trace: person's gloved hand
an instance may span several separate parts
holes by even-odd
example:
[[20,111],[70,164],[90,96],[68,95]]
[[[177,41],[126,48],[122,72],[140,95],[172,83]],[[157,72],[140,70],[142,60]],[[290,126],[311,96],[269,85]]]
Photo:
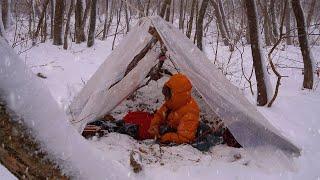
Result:
[[149,130],[147,131],[152,135],[158,137],[160,137],[159,130],[160,129],[156,126],[150,126]]

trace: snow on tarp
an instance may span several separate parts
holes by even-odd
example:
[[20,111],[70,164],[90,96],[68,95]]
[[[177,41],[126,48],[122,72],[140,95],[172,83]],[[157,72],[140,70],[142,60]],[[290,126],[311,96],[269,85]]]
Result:
[[113,161],[111,157],[90,145],[74,128],[69,122],[65,114],[51,95],[49,90],[40,79],[29,70],[24,63],[14,52],[3,39],[0,38],[0,96],[7,102],[8,108],[15,112],[31,130],[32,134],[41,142],[41,146],[46,150],[54,161],[62,167],[63,171],[79,179],[123,179],[128,178],[127,175],[128,168],[116,161]]
[[204,98],[204,99],[217,115],[222,119],[236,139],[243,147],[257,147],[263,145],[272,145],[291,154],[298,155],[300,154],[300,149],[293,144],[277,131],[268,121],[239,91],[208,59],[188,38],[177,29],[170,24],[164,21],[159,17],[152,17],[153,24],[157,30],[166,46],[171,57],[179,69],[189,77],[193,85],[200,93]]
[[[151,39],[153,37],[148,33],[147,33],[150,26],[150,22],[146,21],[139,21],[137,26],[131,30],[115,49],[98,69],[93,76],[89,79],[87,83],[77,96],[75,97],[70,106],[70,112],[73,118],[76,122],[81,120],[81,123],[76,123],[77,128],[81,126],[77,124],[81,124],[86,121],[78,118],[82,112],[90,98],[99,97],[99,93],[101,93],[107,89],[113,84],[119,80],[123,77],[126,69],[129,64],[133,59],[138,52],[140,52]],[[90,116],[92,119],[93,115]],[[94,106],[98,108],[100,107]]]

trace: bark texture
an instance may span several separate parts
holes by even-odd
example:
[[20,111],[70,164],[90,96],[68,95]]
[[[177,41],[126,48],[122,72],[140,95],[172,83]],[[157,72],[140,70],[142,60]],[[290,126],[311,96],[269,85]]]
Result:
[[313,87],[313,68],[310,50],[309,43],[307,38],[307,34],[305,20],[304,14],[299,0],[291,0],[291,4],[294,12],[297,25],[298,33],[298,37],[301,50],[303,58],[304,68],[304,74],[303,87],[308,89],[312,89]]
[[203,34],[203,22],[206,11],[208,5],[208,1],[210,0],[203,0],[201,4],[200,11],[199,10],[199,15],[196,28],[197,46],[200,50],[204,49],[201,47],[203,46],[202,42]]
[[64,16],[63,18],[64,12],[64,0],[56,0],[55,8],[54,23],[54,32],[53,41],[53,45],[62,45],[62,34],[63,24]]
[[90,17],[90,22],[88,38],[87,45],[89,47],[93,46],[95,37],[95,33],[96,19],[96,8],[97,0],[92,0],[91,4]]
[[80,27],[82,27],[83,9],[83,5],[82,0],[78,0],[76,1],[75,10],[75,40],[77,44],[82,42],[85,41],[84,30]]
[[73,10],[74,4],[74,0],[71,0],[71,1],[67,17],[67,21],[66,23],[64,37],[64,41],[63,48],[66,49],[68,48],[68,37],[70,26],[71,15]]
[[210,0],[211,3],[214,9],[214,11],[216,18],[219,30],[223,40],[224,44],[224,45],[228,46],[229,44],[229,43],[225,29],[223,23],[222,17],[221,15],[219,6],[217,2],[215,1],[217,0]]
[[263,60],[260,48],[259,37],[258,20],[256,8],[255,0],[245,0],[246,9],[247,13],[248,21],[250,36],[251,45],[253,61],[253,64],[255,71],[257,86],[257,104],[258,106],[262,106],[266,105],[268,101],[267,90],[266,86],[262,61]]

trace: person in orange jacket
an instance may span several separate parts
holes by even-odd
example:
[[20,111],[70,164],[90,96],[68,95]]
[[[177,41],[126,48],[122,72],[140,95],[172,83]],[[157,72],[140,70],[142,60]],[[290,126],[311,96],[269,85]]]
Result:
[[[192,86],[190,81],[184,74],[179,73],[172,76],[165,84],[162,91],[165,97],[165,103],[161,107],[155,114],[151,122],[148,132],[152,135],[160,138],[160,142],[165,143],[175,143],[179,144],[186,143],[190,143],[194,141],[196,137],[197,129],[199,125],[199,117],[200,111],[196,101],[192,98],[191,94]],[[167,125],[171,129],[173,129],[173,131],[160,135],[159,128],[163,125]]]

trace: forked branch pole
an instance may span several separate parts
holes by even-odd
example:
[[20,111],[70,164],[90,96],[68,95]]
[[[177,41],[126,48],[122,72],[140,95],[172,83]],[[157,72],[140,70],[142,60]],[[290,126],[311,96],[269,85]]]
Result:
[[277,77],[277,81],[274,94],[272,98],[268,104],[267,107],[271,107],[276,98],[278,94],[282,76],[280,74],[276,69],[275,66],[272,61],[272,54],[276,48],[281,42],[283,38],[283,31],[284,19],[286,12],[288,4],[288,0],[287,0],[283,3],[285,3],[282,16],[281,19],[280,34],[279,38],[274,45],[268,54],[268,59],[272,70],[275,74]]
[[161,46],[163,46],[163,42],[160,36],[154,27],[150,27],[148,31],[153,37],[151,39],[146,45],[133,59],[129,64],[126,69],[125,73],[122,79],[121,79],[110,86],[109,89],[111,88],[123,79],[131,70],[137,66],[140,61],[141,60],[142,60],[149,51],[150,50],[151,50],[158,41],[160,42]]

